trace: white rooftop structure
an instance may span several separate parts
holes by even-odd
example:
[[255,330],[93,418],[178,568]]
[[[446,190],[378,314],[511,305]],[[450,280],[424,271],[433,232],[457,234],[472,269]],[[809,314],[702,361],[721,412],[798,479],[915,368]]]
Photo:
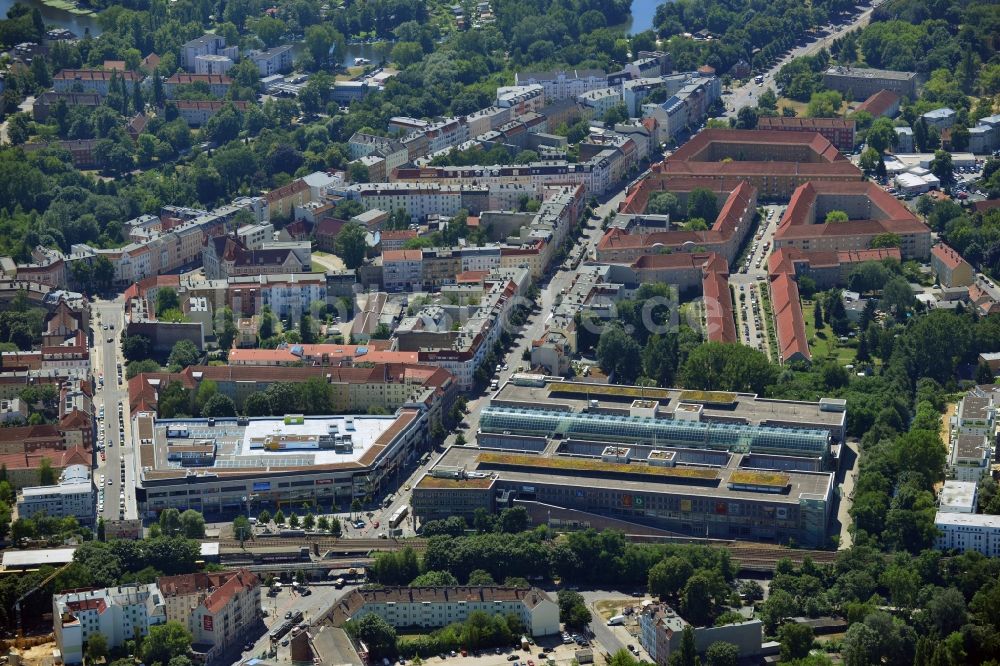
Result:
[[940,492],[939,497],[940,513],[952,513],[971,514],[975,513],[977,494],[977,483],[965,481],[946,480]]
[[3,552],[2,563],[3,570],[34,569],[45,565],[54,566],[59,566],[72,562],[75,547],[68,548],[39,549],[27,550],[11,550]]

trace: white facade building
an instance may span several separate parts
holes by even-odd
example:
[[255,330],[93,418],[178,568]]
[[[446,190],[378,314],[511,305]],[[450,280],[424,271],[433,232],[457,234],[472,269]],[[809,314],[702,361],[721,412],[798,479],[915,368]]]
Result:
[[531,636],[543,636],[559,633],[559,607],[547,593],[537,588],[519,588],[492,586],[461,586],[457,587],[390,587],[368,590],[355,590],[344,598],[332,609],[331,614],[336,625],[371,614],[377,615],[393,626],[435,628],[466,620],[472,612],[481,611],[491,615],[510,613],[520,618]]
[[134,586],[122,586],[81,591],[53,596],[53,621],[56,642],[64,664],[82,664],[85,645],[91,636],[97,633],[103,634],[110,649],[120,647],[137,636],[147,636],[149,628],[166,622],[166,612],[162,596],[156,584]]
[[18,492],[17,501],[18,517],[28,518],[43,513],[50,517],[58,518],[75,517],[81,524],[88,525],[93,524],[94,514],[94,488],[91,481],[90,470],[84,465],[70,465],[64,469],[57,485],[28,487],[23,488]]
[[990,515],[945,512],[939,511],[935,518],[935,526],[940,533],[935,544],[936,550],[956,550],[960,552],[977,551],[988,557],[1000,557],[1000,516]]

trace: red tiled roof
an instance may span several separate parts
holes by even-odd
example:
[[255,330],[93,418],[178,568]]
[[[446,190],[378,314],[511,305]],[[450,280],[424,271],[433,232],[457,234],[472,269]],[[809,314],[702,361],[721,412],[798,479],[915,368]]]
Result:
[[978,213],[983,213],[1000,207],[1000,199],[994,199],[990,200],[977,201],[972,204],[973,210]]
[[800,358],[806,360],[811,359],[797,284],[791,273],[782,272],[770,277],[770,291],[780,355],[783,363]]
[[947,267],[952,270],[962,265],[965,261],[958,252],[943,242],[939,242],[931,248],[931,254],[940,261]]
[[110,80],[113,76],[132,82],[140,80],[139,74],[129,71],[117,71],[93,69],[63,69],[53,76],[53,80],[66,80],[97,81]]
[[228,76],[217,74],[202,74],[180,73],[176,73],[165,81],[166,84],[174,84],[181,85],[202,82],[210,85],[215,84],[232,85],[232,80]]
[[707,332],[709,341],[735,344],[739,342],[735,324],[733,304],[728,279],[728,265],[725,259],[720,255],[713,253],[710,260],[703,266],[703,278],[702,282]]
[[389,250],[382,253],[383,264],[390,262],[413,261],[422,261],[422,252],[419,250]]
[[[795,190],[774,237],[776,241],[824,236],[840,236],[875,235],[883,233],[910,234],[929,233],[929,228],[922,222],[904,205],[877,185],[870,182],[830,182],[814,181],[802,185]],[[821,196],[864,196],[877,215],[876,219],[856,220],[827,224],[815,221],[816,200]]]
[[247,591],[260,586],[260,580],[256,575],[245,569],[241,569],[236,572],[220,587],[214,590],[204,601],[204,606],[209,612],[216,614],[225,608],[237,594],[243,591]]
[[419,235],[415,230],[410,229],[406,230],[388,230],[380,232],[380,237],[382,242],[391,241],[406,241],[417,237]]
[[854,129],[856,124],[854,120],[849,120],[841,118],[810,118],[775,116],[762,116],[757,123],[758,130],[765,130],[794,128],[798,129],[829,128]]
[[883,116],[895,104],[900,101],[900,96],[895,92],[883,89],[873,94],[857,107],[855,112],[866,111],[876,118]]
[[309,189],[308,183],[301,179],[297,179],[288,184],[272,190],[264,195],[269,204],[298,193]]

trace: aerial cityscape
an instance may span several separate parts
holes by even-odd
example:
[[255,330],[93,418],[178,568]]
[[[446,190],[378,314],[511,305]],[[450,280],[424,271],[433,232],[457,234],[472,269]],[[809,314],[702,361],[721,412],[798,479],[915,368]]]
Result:
[[833,666],[954,666],[1000,662],[1000,169],[1000,3],[984,0],[131,0],[0,0],[0,665],[225,666],[451,664],[455,666]]

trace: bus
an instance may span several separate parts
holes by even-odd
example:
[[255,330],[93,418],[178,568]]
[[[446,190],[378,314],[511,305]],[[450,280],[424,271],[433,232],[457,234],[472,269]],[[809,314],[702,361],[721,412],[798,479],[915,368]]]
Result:
[[402,506],[393,513],[389,521],[389,526],[393,528],[398,527],[406,517],[408,513],[408,506]]

